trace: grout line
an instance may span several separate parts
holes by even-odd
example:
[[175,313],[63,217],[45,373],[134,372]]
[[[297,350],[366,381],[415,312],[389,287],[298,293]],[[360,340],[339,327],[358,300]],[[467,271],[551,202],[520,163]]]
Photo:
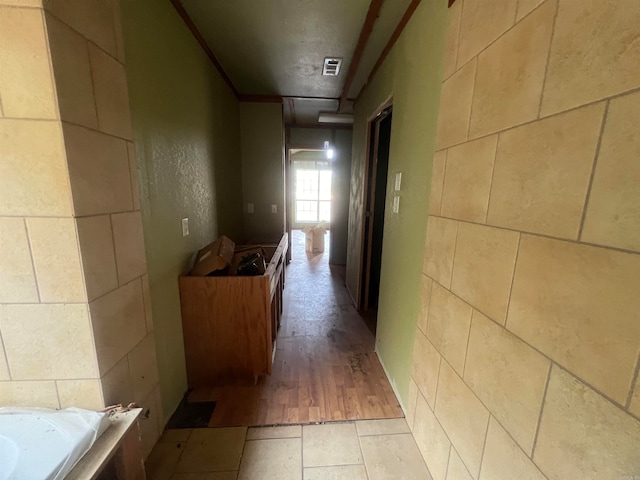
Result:
[[556,4],[556,8],[552,25],[551,35],[548,46],[547,51],[547,58],[546,58],[544,74],[542,81],[542,88],[540,93],[540,97],[537,115],[536,118],[539,119],[541,114],[543,101],[551,54],[551,49],[555,35],[556,31],[556,23],[559,12],[560,6],[558,0],[547,0],[542,2],[524,17],[525,18],[531,14],[543,5],[548,1],[554,1]]
[[453,445],[450,441],[450,446],[448,455],[444,478],[446,479],[448,475],[448,471],[451,459],[451,454],[453,447]]
[[[112,215],[109,215],[109,220],[111,232],[111,237],[114,255],[116,273],[117,285],[116,289],[112,290],[112,292],[123,286],[120,281],[120,275],[118,265],[118,257],[116,248],[115,237]],[[103,296],[107,295],[109,292]],[[101,296],[97,298],[102,298]],[[96,300],[95,298],[92,302]],[[146,318],[145,321],[146,323]]]
[[478,69],[478,63],[477,56],[473,57],[476,61],[474,71],[474,75],[471,94],[471,100],[469,110],[468,122],[466,136],[466,143],[472,140],[470,137],[470,131],[473,109],[473,101],[475,93],[475,86],[477,81]]
[[9,375],[8,381],[12,381],[11,368],[10,370],[8,358],[6,351],[6,347],[2,336],[1,330],[0,332],[0,346],[2,349],[2,357],[6,366],[8,375]]
[[[514,125],[504,129],[488,132],[472,139],[477,140],[499,133],[505,133],[544,120],[553,118],[568,113],[573,112],[579,109],[597,104],[602,102],[614,100],[629,95],[640,92],[640,87],[636,87],[620,93],[606,97],[601,98],[576,106],[538,118]],[[436,150],[436,152],[444,150],[453,147],[462,145],[468,143],[469,139],[464,141],[444,146]]]
[[640,388],[640,383],[638,383],[638,379],[640,371],[640,354],[639,352],[631,384],[630,389],[625,406],[627,410],[630,408],[632,400],[633,400],[634,392],[636,388]]
[[[487,409],[489,414],[488,416],[486,429],[485,430],[485,435],[482,450],[479,469],[477,478],[480,478],[480,474],[481,474],[484,457],[488,435],[488,432],[490,421],[493,416],[491,412],[491,410]],[[506,428],[505,431],[507,431]],[[516,445],[518,445],[517,442]]]
[[473,308],[472,308],[470,316],[471,316],[470,321],[469,330],[467,336],[465,351],[465,360],[464,358],[462,377],[464,380],[464,375],[466,370],[466,366],[468,355],[468,349],[470,341],[470,335],[473,325]]
[[29,231],[26,218],[24,218],[23,221],[29,252],[34,280],[36,285],[36,289],[38,297],[38,303],[42,303],[42,299],[38,277],[36,272],[34,255],[33,254],[33,249],[30,238]]
[[56,120],[60,121],[62,116],[59,101],[59,93],[57,89],[57,84],[53,62],[53,56],[51,48],[50,34],[46,17],[46,12],[43,7],[41,10],[41,18],[43,29],[44,39],[46,47],[47,59],[49,74],[49,79],[52,89]]
[[4,113],[2,100],[1,93],[0,95],[0,117],[4,117]]
[[[439,353],[439,357],[438,368],[436,379],[436,390],[434,395],[433,408],[433,413],[435,417],[435,412],[439,387],[438,389],[440,375],[443,356],[437,348],[432,344],[433,348]],[[428,401],[427,403],[425,397],[425,401],[428,405]],[[414,426],[415,424],[415,417],[414,419]],[[420,391],[419,387],[417,391]],[[416,406],[416,410],[417,412],[417,408]]]
[[457,245],[460,223],[461,222],[456,220],[456,236],[454,242],[453,256],[452,260],[451,269],[451,275],[449,279],[449,286],[445,288],[450,291],[452,291],[453,276],[454,270],[456,253],[457,249]]
[[3,218],[26,218],[30,219],[32,218],[37,219],[41,218],[46,219],[69,219],[71,218],[76,220],[81,219],[89,218],[102,217],[110,215],[114,215],[132,213],[136,213],[141,210],[125,210],[123,211],[112,211],[104,213],[98,213],[86,215],[75,215],[71,214],[66,216],[60,215],[0,215],[0,219]]
[[507,329],[507,323],[509,315],[508,316],[510,305],[515,278],[516,269],[519,256],[520,245],[521,243],[522,236],[521,232],[518,236],[518,239],[516,248],[516,252],[510,286],[506,308],[504,316],[504,328]]
[[86,56],[89,69],[93,104],[97,129],[100,130],[101,124],[98,112],[95,83],[94,67],[93,65],[91,52],[90,48],[89,41],[83,37],[82,37],[85,41]]
[[440,215],[442,212],[443,203],[444,199],[444,191],[446,183],[446,177],[448,161],[448,155],[449,149],[445,149],[444,152],[444,165],[441,185],[441,189],[439,203],[438,215]]
[[537,444],[538,437],[543,413],[546,402],[546,398],[550,381],[551,373],[554,362],[552,361],[549,366],[545,387],[543,393],[541,405],[537,423],[536,426],[534,437],[532,444],[531,452],[529,456],[532,461],[533,461],[535,451]]
[[491,172],[491,177],[489,187],[489,193],[487,201],[487,205],[485,213],[485,217],[484,224],[488,224],[488,216],[490,208],[492,192],[495,173],[495,169],[497,161],[500,137],[501,137],[500,132],[495,135],[497,136],[494,151],[494,155],[492,167]]
[[580,241],[582,237],[590,200],[590,197],[596,172],[598,161],[600,154],[605,128],[610,106],[610,100],[608,100],[605,105],[604,111],[602,116],[600,130],[598,139],[594,154],[591,172],[587,188],[581,219],[578,232],[578,241]]
[[62,404],[61,404],[59,392],[58,386],[58,382],[59,381],[55,380],[53,381],[56,392],[56,396],[58,401],[58,407],[61,408],[62,408]]
[[465,220],[461,220],[454,218],[431,214],[430,216],[453,221],[460,223],[465,223],[504,230],[531,236],[535,236],[548,239],[575,244],[578,245],[611,250],[629,254],[640,255],[640,251],[636,251],[613,246],[599,244],[566,238],[556,237],[551,235],[538,232],[528,231],[524,231],[499,225],[491,224],[483,224],[475,221]]

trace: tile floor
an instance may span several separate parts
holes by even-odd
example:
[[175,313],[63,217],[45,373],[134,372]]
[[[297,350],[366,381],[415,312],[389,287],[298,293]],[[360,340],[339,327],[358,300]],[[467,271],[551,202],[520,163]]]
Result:
[[166,430],[147,461],[147,477],[151,480],[340,480],[385,480],[389,479],[418,480],[432,480],[405,420],[400,419],[366,420],[352,422],[270,427],[231,427],[185,430]]

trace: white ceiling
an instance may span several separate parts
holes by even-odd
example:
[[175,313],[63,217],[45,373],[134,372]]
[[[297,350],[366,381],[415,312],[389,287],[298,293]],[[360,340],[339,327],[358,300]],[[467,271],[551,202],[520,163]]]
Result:
[[[336,111],[339,103],[320,99],[335,99],[341,96],[345,80],[358,39],[368,11],[370,0],[182,0],[183,5],[222,67],[240,94],[294,96],[295,117],[290,113],[289,104],[285,101],[285,114],[289,122],[304,123],[316,123],[318,111]],[[408,6],[411,0],[385,0],[364,51],[352,85],[348,93],[349,98],[355,98],[367,80],[372,68]],[[321,76],[324,57],[343,57],[341,73],[336,77]],[[315,97],[319,100],[303,99],[298,97]]]

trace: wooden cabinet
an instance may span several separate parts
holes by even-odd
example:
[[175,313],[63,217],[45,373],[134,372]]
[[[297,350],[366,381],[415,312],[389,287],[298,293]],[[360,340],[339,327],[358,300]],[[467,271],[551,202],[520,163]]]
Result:
[[282,309],[282,298],[285,276],[285,264],[289,238],[284,234],[278,243],[270,244],[262,243],[269,264],[263,276],[226,276],[214,277],[180,276],[179,283],[187,373],[189,388],[218,385],[244,378],[256,379],[258,375],[270,374]]

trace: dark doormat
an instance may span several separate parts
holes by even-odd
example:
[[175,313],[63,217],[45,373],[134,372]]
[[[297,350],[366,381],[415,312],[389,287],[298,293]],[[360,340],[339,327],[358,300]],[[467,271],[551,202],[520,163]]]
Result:
[[168,429],[206,428],[211,418],[216,406],[216,401],[194,402],[189,402],[186,394],[180,405],[171,417],[166,427]]

